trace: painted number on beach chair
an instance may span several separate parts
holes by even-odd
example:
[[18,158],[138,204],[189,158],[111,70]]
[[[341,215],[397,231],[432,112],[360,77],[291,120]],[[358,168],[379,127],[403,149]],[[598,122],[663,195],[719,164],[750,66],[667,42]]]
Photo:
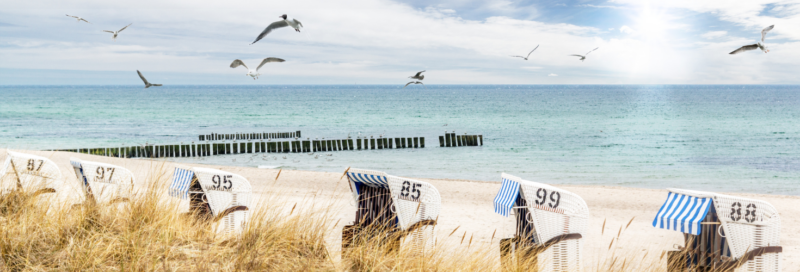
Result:
[[222,176],[218,175],[214,175],[212,178],[213,185],[214,183],[213,189],[220,190],[218,189],[229,190],[233,187],[232,186],[232,175],[228,175]]
[[[744,219],[749,223],[756,222],[756,210],[757,208],[755,204],[750,203],[746,205]],[[733,202],[731,208],[731,212],[730,216],[731,220],[735,221],[739,221],[742,217],[741,211],[742,205],[740,202]]]
[[[543,188],[539,188],[536,194],[538,199],[534,200],[537,205],[544,205],[547,201],[547,190]],[[557,208],[560,203],[560,193],[555,191],[552,191],[549,197],[550,203],[547,205],[551,208]]]
[[28,160],[27,169],[29,171],[39,171],[43,165],[44,160],[38,160],[39,165],[38,166],[37,168],[36,163],[37,160],[31,159]]
[[[115,171],[115,168],[111,167],[105,168],[101,167],[98,167],[96,171],[97,176],[95,178],[95,182],[100,182],[111,183],[112,178]],[[109,173],[108,177],[106,180],[105,174]]]
[[421,194],[421,190],[419,188],[423,185],[421,184],[415,183],[407,181],[403,181],[403,183],[400,196],[401,199],[411,201],[419,201],[419,198]]

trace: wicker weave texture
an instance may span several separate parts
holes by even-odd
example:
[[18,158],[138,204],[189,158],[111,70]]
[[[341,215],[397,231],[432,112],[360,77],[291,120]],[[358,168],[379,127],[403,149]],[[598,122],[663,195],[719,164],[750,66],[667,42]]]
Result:
[[33,192],[40,189],[51,188],[60,191],[62,186],[61,173],[56,164],[47,158],[34,155],[8,151],[7,156],[2,169],[0,169],[0,189],[3,193],[9,190],[15,190],[18,186],[18,181],[24,190]]
[[104,203],[120,198],[130,198],[133,190],[133,185],[135,181],[132,172],[122,167],[110,164],[87,161],[81,161],[82,170],[92,194],[97,202]]
[[387,176],[394,205],[398,218],[400,228],[404,230],[413,224],[425,220],[437,220],[441,206],[441,198],[437,189],[429,183],[411,179],[393,176]]
[[[213,214],[216,215],[229,208],[237,206],[244,206],[250,208],[250,204],[252,196],[252,188],[248,180],[239,175],[215,169],[201,168],[196,167],[191,169],[195,174],[208,200],[208,202]],[[249,211],[237,211],[231,213],[221,220],[222,228],[225,233],[239,233],[249,218]]]

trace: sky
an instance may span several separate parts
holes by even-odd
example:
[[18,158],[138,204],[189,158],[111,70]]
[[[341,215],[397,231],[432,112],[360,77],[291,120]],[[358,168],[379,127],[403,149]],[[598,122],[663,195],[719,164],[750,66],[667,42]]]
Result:
[[[426,69],[425,84],[800,84],[800,0],[681,0],[659,1],[635,0],[570,1],[460,0],[298,0],[291,1],[251,0],[212,1],[208,0],[26,0],[0,2],[0,85],[127,85],[142,84],[135,72],[139,70],[153,83],[169,85],[198,84],[220,85],[323,84],[405,84],[413,73]],[[263,29],[283,14],[301,21],[304,26],[299,33],[287,28],[275,30],[257,43],[249,45]],[[258,80],[251,79],[244,68],[228,68],[233,59],[241,59],[253,69],[265,57],[284,58],[286,62],[265,64]],[[760,38],[760,30],[770,25],[775,25],[765,41],[771,52],[751,51],[735,55],[727,54],[741,46],[756,43]],[[117,30],[132,23],[114,42],[105,30]],[[583,62],[570,54],[583,54],[599,46]],[[509,56],[526,54],[539,45],[527,61]],[[77,22],[65,14],[83,17],[91,23]]]

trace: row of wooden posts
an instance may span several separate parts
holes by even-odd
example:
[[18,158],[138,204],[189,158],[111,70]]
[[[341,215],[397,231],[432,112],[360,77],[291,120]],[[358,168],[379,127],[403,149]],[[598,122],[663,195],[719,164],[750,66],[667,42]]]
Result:
[[301,131],[297,131],[295,132],[279,132],[269,133],[265,132],[259,133],[246,133],[224,134],[218,134],[214,133],[202,135],[198,137],[200,141],[207,141],[230,140],[262,140],[266,139],[299,138],[301,137]]
[[155,145],[109,148],[95,148],[77,149],[55,150],[113,157],[130,158],[192,157],[199,157],[229,154],[258,153],[290,153],[356,150],[407,148],[424,148],[425,144],[424,137],[410,137],[406,138],[362,138],[354,139],[286,141],[268,142],[260,141],[208,143],[197,143],[174,145]]
[[454,133],[447,133],[443,136],[439,136],[440,147],[449,147],[472,146],[483,146],[483,140],[482,135],[457,135],[453,132]]

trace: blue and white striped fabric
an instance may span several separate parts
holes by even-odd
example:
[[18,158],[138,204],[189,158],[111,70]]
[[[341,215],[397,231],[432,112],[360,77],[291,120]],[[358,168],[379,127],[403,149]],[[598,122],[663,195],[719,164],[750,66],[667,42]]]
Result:
[[670,192],[666,201],[662,206],[653,222],[653,226],[659,228],[678,231],[695,235],[699,235],[701,231],[701,223],[708,213],[709,209],[713,202],[712,198],[701,198]]
[[82,167],[81,163],[78,161],[70,160],[70,162],[73,167],[80,168]]
[[170,186],[169,191],[169,195],[173,197],[185,199],[189,198],[188,197],[188,193],[189,187],[194,176],[194,172],[184,169],[179,168],[175,168],[175,171],[173,175],[173,180]]
[[503,179],[502,185],[500,190],[496,196],[494,200],[495,213],[497,213],[507,217],[515,202],[519,194],[519,190],[520,186],[518,182],[508,179]]
[[348,172],[350,179],[357,183],[362,183],[365,185],[372,187],[385,188],[389,188],[386,176],[380,176],[364,174],[358,173]]

